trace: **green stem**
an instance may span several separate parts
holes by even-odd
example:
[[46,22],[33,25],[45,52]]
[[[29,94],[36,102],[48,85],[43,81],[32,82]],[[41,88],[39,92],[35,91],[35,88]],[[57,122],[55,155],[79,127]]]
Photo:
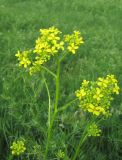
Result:
[[52,129],[54,121],[56,116],[56,112],[55,111],[52,117],[52,120],[50,126],[48,128],[48,134],[46,147],[45,156],[44,160],[47,160],[47,157],[49,146],[50,141],[51,137]]
[[59,95],[59,86],[60,72],[60,62],[58,58],[57,65],[57,73],[55,77],[56,79],[56,87],[55,96],[54,111],[51,122],[50,126],[48,128],[48,134],[46,148],[44,160],[47,160],[48,151],[49,149],[49,145],[52,134],[52,130],[55,119],[57,112],[58,103]]
[[58,104],[59,92],[59,86],[60,72],[60,61],[58,59],[57,66],[57,70],[56,83],[56,89],[55,100],[54,109],[56,113],[57,111]]
[[74,156],[72,160],[76,160],[77,157],[79,153],[80,149],[80,148],[86,139],[87,139],[88,135],[87,130],[89,126],[93,123],[95,119],[93,115],[91,118],[91,119],[88,124],[87,124],[85,129],[81,137],[80,141],[78,145]]
[[44,77],[44,81],[47,92],[48,96],[48,107],[49,105],[48,110],[48,124],[50,127],[50,119],[51,115],[50,117],[51,113],[51,101],[49,89],[48,85]]
[[63,106],[58,109],[58,112],[64,111],[66,109],[73,103],[78,100],[77,98],[69,102]]
[[88,135],[86,134],[83,136],[82,136],[79,143],[74,156],[72,160],[76,160],[77,157],[79,153],[81,145],[82,145],[87,138]]
[[56,78],[56,77],[55,73],[54,73],[47,68],[48,67],[40,66],[45,70],[55,78]]
[[62,62],[64,60],[68,53],[64,53],[63,57],[61,57],[60,62]]

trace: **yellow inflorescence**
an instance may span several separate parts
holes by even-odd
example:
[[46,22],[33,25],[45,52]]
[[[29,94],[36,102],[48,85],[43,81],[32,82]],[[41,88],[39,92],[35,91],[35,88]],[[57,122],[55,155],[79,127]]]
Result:
[[48,29],[40,29],[40,36],[36,41],[35,50],[34,48],[34,53],[37,53],[38,55],[43,57],[47,59],[50,58],[51,55],[54,55],[60,51],[58,50],[64,50],[64,42],[60,40],[62,39],[60,37],[61,33],[57,28],[53,27],[52,27]]
[[64,159],[65,155],[65,153],[61,150],[60,150],[56,153],[56,157],[59,159]]
[[30,59],[29,58],[30,51],[24,51],[20,53],[20,52],[19,50],[15,56],[18,58],[19,62],[19,66],[24,66],[22,67],[27,68],[31,63]]
[[88,132],[88,136],[92,136],[96,137],[101,135],[101,129],[99,129],[97,125],[94,123],[90,125],[87,131]]
[[54,27],[50,27],[49,29],[40,29],[40,37],[36,40],[34,49],[29,51],[24,51],[22,52],[18,51],[18,52],[15,56],[18,58],[19,62],[19,66],[23,66],[24,68],[28,68],[30,74],[32,74],[35,72],[40,71],[40,66],[42,65],[50,59],[51,57],[56,55],[65,50],[65,51],[75,54],[76,50],[79,48],[80,44],[84,43],[82,37],[80,36],[80,32],[76,31],[73,32],[73,34],[64,36],[62,36],[62,32],[58,30],[58,29]]
[[25,152],[26,148],[24,142],[25,141],[19,140],[15,142],[14,141],[11,147],[10,148],[12,151],[12,155],[19,155]]
[[110,106],[110,102],[113,100],[112,96],[115,92],[115,94],[119,94],[119,90],[120,90],[118,85],[118,81],[116,79],[114,75],[107,75],[107,77],[105,78],[98,78],[96,82],[91,82],[84,80],[80,89],[75,92],[76,94],[76,98],[77,96],[80,102],[80,108],[81,106],[83,110],[93,114],[93,115],[98,116],[102,115],[107,116],[111,115],[110,114],[110,109],[109,111]]
[[72,53],[73,54],[75,54],[80,45],[80,44],[84,43],[83,38],[81,36],[79,31],[74,31],[73,34],[69,35],[66,35],[65,38],[65,42],[67,43],[67,47],[68,51]]

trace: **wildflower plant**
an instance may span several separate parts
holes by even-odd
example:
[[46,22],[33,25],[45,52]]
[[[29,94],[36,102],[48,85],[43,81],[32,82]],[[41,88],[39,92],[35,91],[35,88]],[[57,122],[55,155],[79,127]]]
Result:
[[[79,107],[86,115],[89,114],[91,118],[89,119],[88,123],[83,132],[77,146],[74,154],[71,158],[72,160],[76,160],[79,154],[80,148],[86,139],[90,136],[101,136],[102,130],[98,126],[99,122],[104,119],[111,116],[111,111],[110,106],[113,99],[113,94],[119,94],[119,90],[118,82],[114,75],[108,75],[103,78],[99,78],[95,81],[91,81],[83,80],[80,88],[73,94],[77,97],[69,102],[70,103],[64,104],[61,108],[59,105],[60,83],[60,66],[62,62],[68,54],[74,55],[82,44],[85,43],[79,31],[75,31],[71,34],[65,35],[64,36],[60,30],[54,27],[51,27],[47,29],[40,29],[40,35],[36,41],[34,48],[27,51],[18,51],[16,55],[19,62],[19,66],[25,68],[27,72],[31,75],[37,74],[38,73],[42,73],[42,77],[47,91],[48,99],[48,121],[47,119],[48,124],[47,133],[46,144],[45,149],[44,160],[47,160],[48,155],[49,151],[50,143],[52,137],[53,129],[56,117],[59,116],[58,112],[63,112],[70,106],[74,103],[78,104],[79,102]],[[55,98],[51,106],[51,102],[52,101],[48,84],[46,79],[43,73],[44,71],[51,75],[55,81]],[[14,142],[11,147],[12,151],[12,154],[19,154],[25,151],[24,143],[20,142]],[[51,58],[55,58],[57,66],[56,68],[57,70],[56,72],[51,70],[45,66],[45,63],[51,59]],[[65,153],[60,150],[56,154],[57,158],[63,159],[65,155],[68,157]],[[17,150],[17,146],[21,146],[19,150]]]

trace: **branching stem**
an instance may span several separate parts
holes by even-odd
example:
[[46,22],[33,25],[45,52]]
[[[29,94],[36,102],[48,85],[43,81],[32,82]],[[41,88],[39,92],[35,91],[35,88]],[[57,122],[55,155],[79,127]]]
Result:
[[45,66],[41,66],[43,70],[44,69],[45,70],[51,75],[55,78],[56,78],[56,74],[54,73],[46,67]]
[[78,100],[77,98],[69,102],[63,106],[58,109],[58,113],[59,112],[66,110],[70,105]]

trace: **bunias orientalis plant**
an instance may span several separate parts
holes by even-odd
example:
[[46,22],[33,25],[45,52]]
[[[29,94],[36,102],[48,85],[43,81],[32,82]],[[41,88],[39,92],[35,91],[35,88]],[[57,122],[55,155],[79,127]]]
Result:
[[[44,160],[47,160],[50,142],[52,136],[52,132],[55,120],[59,112],[64,111],[69,107],[72,103],[79,102],[79,106],[83,112],[90,115],[90,118],[87,125],[84,130],[81,136],[80,140],[73,157],[70,159],[75,160],[77,158],[81,147],[85,140],[90,136],[100,136],[102,131],[99,127],[100,121],[111,116],[110,107],[110,103],[113,99],[113,94],[119,94],[119,90],[118,83],[114,75],[108,75],[104,78],[98,78],[96,82],[84,80],[81,85],[80,89],[75,92],[76,98],[61,107],[59,106],[60,80],[60,67],[61,63],[68,54],[75,54],[78,49],[80,45],[84,43],[83,39],[79,31],[75,31],[70,35],[64,35],[63,37],[62,32],[60,32],[56,27],[52,27],[48,29],[40,29],[40,37],[36,40],[34,48],[27,51],[20,51],[15,55],[18,59],[20,67],[24,67],[29,73],[30,75],[40,73],[44,70],[50,74],[55,80],[55,92],[54,107],[51,106],[51,97],[48,85],[43,73],[42,78],[44,79],[46,90],[47,88],[48,100],[48,119],[47,140],[45,150]],[[45,66],[45,63],[52,58],[53,56],[56,61],[57,65],[57,69],[56,73]],[[68,157],[65,152],[59,149],[56,155],[58,159]]]

